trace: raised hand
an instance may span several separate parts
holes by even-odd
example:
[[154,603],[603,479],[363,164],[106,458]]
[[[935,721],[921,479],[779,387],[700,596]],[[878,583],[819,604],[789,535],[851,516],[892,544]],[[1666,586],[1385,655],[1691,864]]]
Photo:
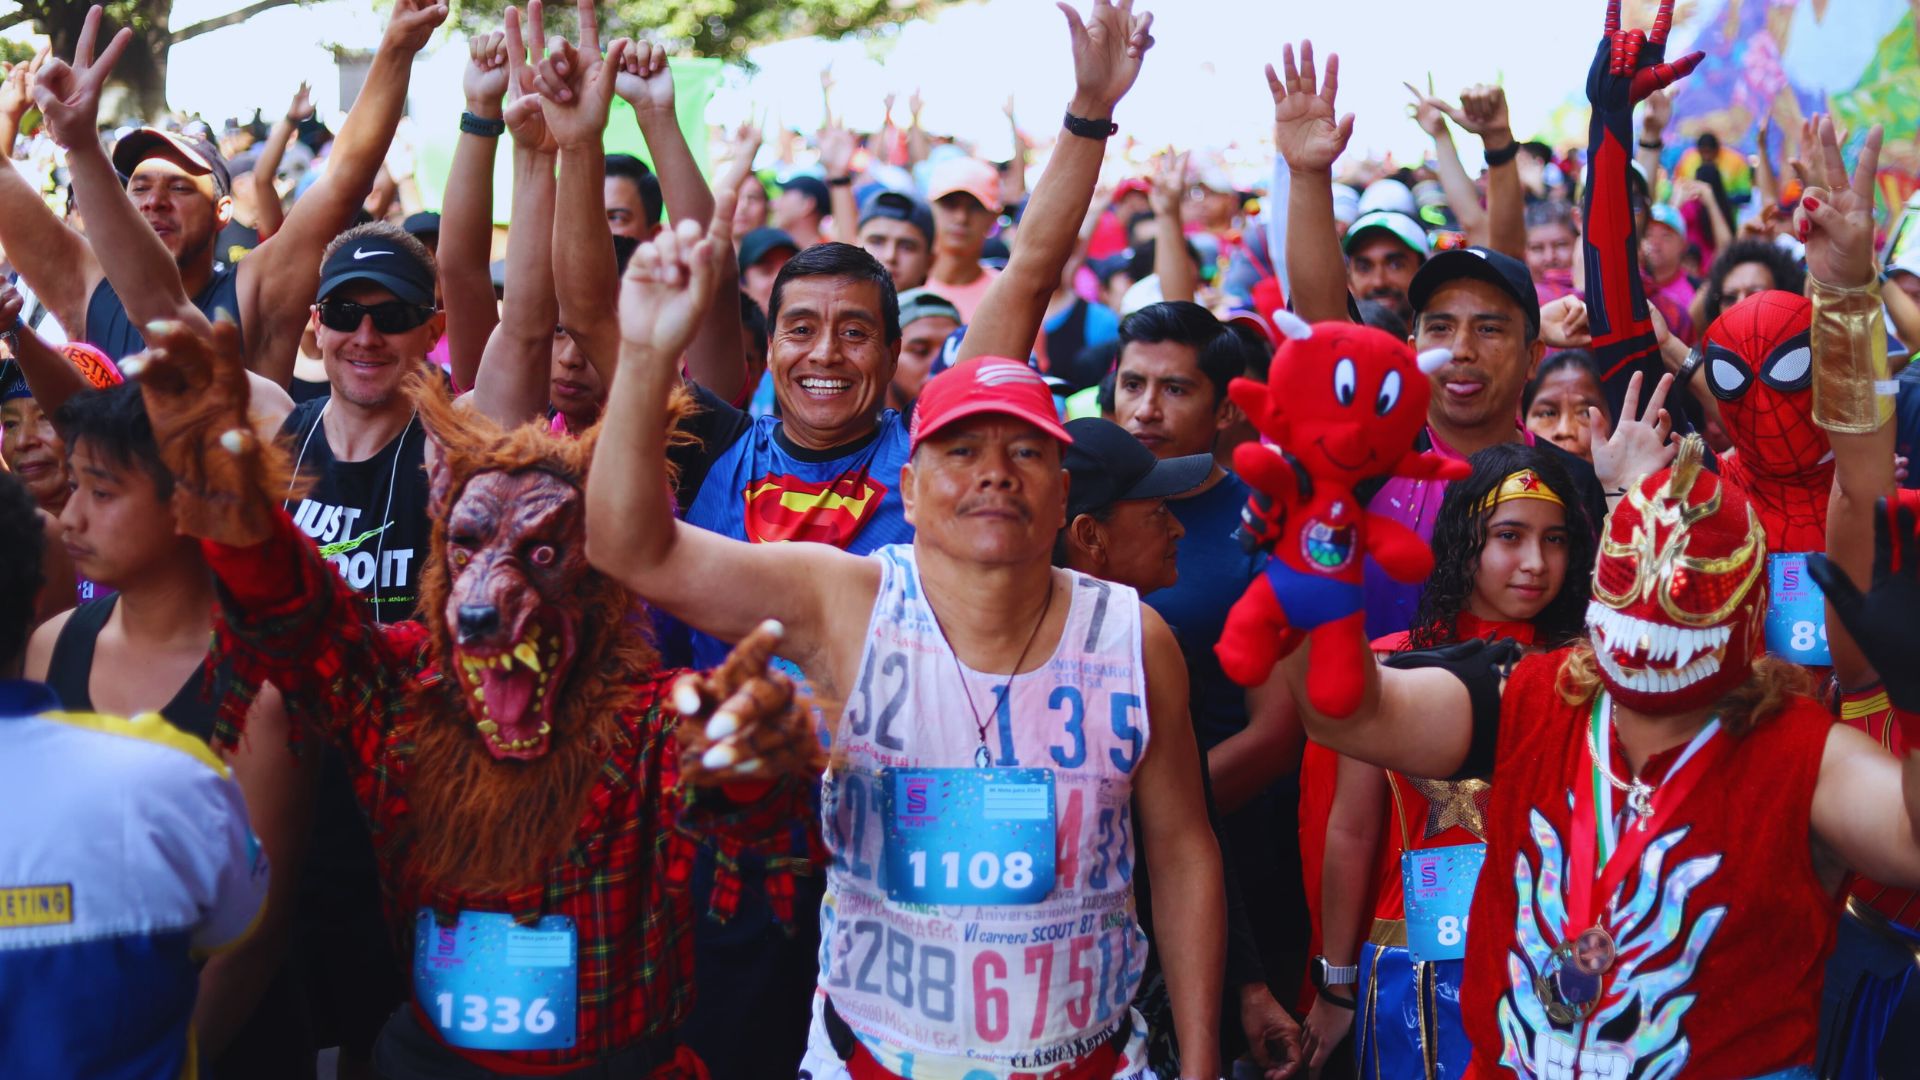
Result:
[[1916,648],[1920,650],[1920,621],[1912,616],[1920,604],[1920,492],[1906,489],[1876,501],[1874,562],[1870,587],[1864,594],[1846,573],[1819,553],[1808,555],[1808,572],[1819,584],[1833,612],[1872,664],[1895,706],[1907,712],[1920,712],[1920,666],[1913,663]]
[[857,138],[837,120],[829,119],[827,126],[821,130],[818,137],[821,166],[830,179],[849,175],[852,161],[857,147]]
[[1186,178],[1190,152],[1177,152],[1171,146],[1155,159],[1151,188],[1149,193],[1150,205],[1156,215],[1179,216],[1180,205],[1186,191]]
[[1576,296],[1569,295],[1552,301],[1541,308],[1540,338],[1551,349],[1588,348],[1592,341],[1586,304]]
[[161,459],[175,479],[171,503],[180,533],[240,548],[259,543],[268,536],[275,507],[290,478],[285,453],[275,445],[262,443],[253,433],[248,421],[249,381],[237,325],[225,311],[217,313],[209,333],[202,335],[178,320],[150,323],[144,330],[149,349],[122,362],[123,373],[138,382]]
[[1806,249],[1807,269],[1817,280],[1836,287],[1853,288],[1867,285],[1874,277],[1874,216],[1877,168],[1884,133],[1878,125],[1870,130],[1851,176],[1842,157],[1839,138],[1829,117],[1816,118],[1818,149],[1810,154],[1819,161],[1818,174],[1824,186],[1808,186],[1795,212],[1795,228]]
[[1094,0],[1092,8],[1084,19],[1072,5],[1062,0],[1056,4],[1066,17],[1071,37],[1076,87],[1073,108],[1082,111],[1075,114],[1090,119],[1106,119],[1137,79],[1145,53],[1154,44],[1150,31],[1153,18],[1152,13],[1133,14],[1133,0]]
[[1672,116],[1674,92],[1671,88],[1653,91],[1644,101],[1641,113],[1641,137],[1648,141],[1657,141],[1662,139]]
[[71,65],[57,58],[49,58],[42,66],[31,86],[32,98],[46,120],[48,129],[57,143],[70,151],[89,142],[98,146],[98,116],[101,94],[114,66],[131,41],[133,32],[125,27],[119,30],[96,59],[95,46],[103,13],[99,4],[89,9],[76,42],[74,59]]
[[1705,53],[1697,51],[1670,63],[1665,61],[1665,49],[1671,26],[1674,0],[1661,0],[1651,31],[1622,29],[1620,0],[1609,0],[1603,36],[1596,59],[1590,71],[1587,90],[1590,102],[1597,108],[1616,110],[1628,109],[1691,73],[1704,58]]
[[675,119],[675,103],[674,86],[666,48],[646,42],[630,42],[625,51],[623,61],[616,73],[615,93],[630,104],[639,119],[662,117],[671,120]]
[[503,42],[506,58],[507,80],[507,98],[502,115],[516,144],[539,153],[556,154],[558,146],[547,126],[542,99],[535,86],[535,72],[533,64],[545,59],[542,0],[530,0],[524,37],[520,10],[511,6],[506,9]]
[[681,718],[675,732],[681,746],[680,773],[689,783],[704,787],[730,782],[770,780],[789,775],[816,775],[825,767],[826,755],[806,702],[797,698],[792,680],[768,666],[784,631],[778,622],[768,621],[748,634],[719,667],[708,673],[686,673],[675,682],[671,702]]
[[509,59],[504,30],[475,35],[469,42],[469,60],[462,76],[462,89],[468,110],[483,116],[498,116],[502,106],[502,99],[509,85]]
[[1464,129],[1483,138],[1506,136],[1510,141],[1511,133],[1507,102],[1503,87],[1496,85],[1478,84],[1463,91],[1458,109],[1445,106],[1451,119]]
[[[694,220],[682,220],[675,229],[661,229],[652,241],[640,245],[630,260],[620,288],[619,319],[622,340],[629,345],[652,350],[656,357],[676,362],[693,337],[710,298],[715,262],[712,246],[716,240]],[[719,231],[726,236],[730,227],[722,224]]]
[[1275,109],[1275,146],[1294,171],[1330,171],[1335,160],[1343,153],[1353,132],[1353,115],[1337,116],[1338,54],[1328,54],[1325,82],[1317,80],[1311,41],[1302,41],[1298,65],[1291,44],[1283,46],[1284,81],[1269,63],[1266,74]]
[[296,90],[291,100],[285,117],[290,123],[298,124],[312,117],[316,111],[311,99],[311,85],[304,80]]
[[1630,377],[1618,424],[1610,429],[1600,408],[1590,407],[1588,411],[1592,434],[1591,446],[1595,475],[1610,495],[1636,484],[1643,478],[1669,465],[1677,454],[1677,446],[1673,444],[1671,419],[1664,405],[1673,381],[1671,373],[1662,376],[1643,413],[1638,408],[1644,375],[1637,371]]
[[546,58],[535,64],[535,77],[542,99],[548,128],[561,148],[600,143],[607,123],[616,78],[630,42],[625,38],[612,42],[603,58],[600,52],[598,29],[592,0],[581,0],[578,7],[580,18],[578,47],[562,38]]
[[447,4],[436,0],[395,0],[393,10],[381,44],[381,49],[395,49],[412,53],[424,48],[433,32],[446,20],[449,10]]
[[1450,134],[1447,127],[1448,111],[1447,103],[1433,94],[1431,73],[1428,78],[1428,89],[1424,93],[1412,84],[1403,82],[1403,86],[1413,95],[1414,102],[1409,107],[1409,113],[1423,131],[1435,140]]

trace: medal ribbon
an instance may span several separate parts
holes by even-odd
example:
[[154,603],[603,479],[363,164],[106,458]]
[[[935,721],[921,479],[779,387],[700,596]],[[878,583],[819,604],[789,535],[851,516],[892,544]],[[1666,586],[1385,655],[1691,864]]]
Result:
[[[1622,834],[1618,829],[1608,772],[1611,767],[1611,697],[1603,690],[1596,698],[1587,735],[1598,748],[1590,785],[1576,784],[1567,891],[1569,924],[1563,929],[1566,941],[1590,927],[1599,926],[1600,906],[1613,896],[1652,838],[1657,835],[1702,778],[1709,773],[1729,744],[1716,738],[1722,727],[1717,716],[1695,735],[1652,796],[1652,813]],[[1596,805],[1603,803],[1604,810],[1596,814]],[[1596,881],[1596,862],[1601,876]]]

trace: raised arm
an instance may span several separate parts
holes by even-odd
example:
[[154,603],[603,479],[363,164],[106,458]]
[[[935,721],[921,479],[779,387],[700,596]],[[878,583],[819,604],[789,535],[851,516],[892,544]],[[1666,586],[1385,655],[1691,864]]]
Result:
[[510,102],[504,116],[512,134],[514,177],[512,220],[520,227],[509,230],[506,287],[499,325],[488,340],[475,381],[474,405],[507,428],[542,416],[548,402],[553,343],[559,315],[555,291],[553,223],[556,212],[556,147],[545,125],[541,98],[532,90],[520,28],[520,12],[509,7],[502,47],[508,58]]
[[[878,564],[818,543],[751,545],[721,537],[677,520],[672,512],[668,476],[669,402],[679,382],[678,359],[694,335],[706,304],[713,302],[714,245],[722,241],[689,220],[660,233],[630,258],[619,299],[620,358],[612,380],[587,485],[586,544],[590,562],[659,608],[722,640],[738,641],[768,617],[780,621],[787,630],[781,654],[800,663],[816,680],[832,671],[812,663],[827,647],[829,602],[869,607],[878,583]],[[730,221],[735,193],[724,189],[718,198],[717,221]]]
[[1305,692],[1312,648],[1309,641],[1280,661],[1309,739],[1339,753],[1365,763],[1415,776],[1448,777],[1457,774],[1467,761],[1474,728],[1474,708],[1466,683],[1443,667],[1382,668],[1369,651],[1364,677],[1364,695],[1360,708],[1346,719],[1332,720],[1314,711]]
[[1497,85],[1480,84],[1463,91],[1458,111],[1450,113],[1457,124],[1481,138],[1487,157],[1487,246],[1524,261],[1526,251],[1524,215],[1525,197],[1517,162],[1517,146],[1511,129],[1504,89]]
[[[1076,246],[1078,230],[1097,182],[1106,141],[1064,132],[1030,199],[1017,246],[1004,272],[995,279],[975,313],[957,361],[981,355],[1024,357],[1031,352],[1044,320],[1046,307]],[[1130,0],[1117,5],[1097,0],[1086,20],[1064,2],[1060,6],[1068,21],[1077,86],[1067,110],[1070,115],[1105,125],[1138,75],[1144,55],[1151,44],[1151,14],[1132,15]]]
[[1760,197],[1762,210],[1780,205],[1780,185],[1772,158],[1771,136],[1772,130],[1772,117],[1770,113],[1760,118],[1756,137],[1757,149],[1755,167],[1755,188]]
[[238,285],[250,367],[285,385],[288,380],[317,287],[322,253],[335,236],[349,226],[375,181],[405,105],[413,60],[448,13],[447,5],[436,0],[395,0],[390,20],[357,99],[333,141],[324,173],[292,207],[279,231],[263,242],[240,265]]
[[[500,320],[490,272],[493,219],[493,174],[499,135],[468,131],[463,121],[444,191],[438,247],[435,252],[445,314],[450,368],[456,393],[475,388],[483,351]],[[466,112],[484,122],[501,122],[503,114],[502,98],[507,89],[508,59],[504,32],[481,33],[469,41],[469,60],[461,79]]]
[[530,19],[526,31],[547,125],[559,148],[559,175],[554,222],[553,250],[564,255],[554,266],[554,280],[561,322],[605,382],[611,384],[619,347],[619,329],[615,309],[618,275],[605,209],[603,140],[616,79],[631,42],[616,39],[601,58],[593,0],[582,0],[579,9],[581,43],[577,47],[561,38],[542,59],[544,36],[537,21]]
[[[116,62],[132,40],[132,31],[123,27],[95,57],[95,45],[103,11],[96,4],[85,17],[72,64],[53,57],[43,66],[32,92],[54,139],[66,149],[75,197],[87,226],[89,240],[135,327],[157,320],[180,320],[204,333],[209,321],[192,304],[184,288],[176,261],[127,195],[98,135],[100,96]],[[81,301],[82,322],[65,324],[71,333],[84,331],[84,296]],[[8,236],[7,251],[17,250]]]
[[51,347],[31,328],[19,322],[25,300],[13,285],[0,283],[0,326],[14,327],[13,355],[40,410],[51,419],[71,396],[91,388],[91,384],[79,370]]
[[1175,153],[1170,148],[1157,159],[1150,197],[1156,225],[1154,271],[1159,278],[1163,298],[1168,301],[1193,301],[1198,288],[1198,270],[1188,252],[1180,205],[1186,193],[1187,152]]
[[1673,90],[1658,90],[1649,95],[1640,110],[1638,133],[1632,159],[1641,166],[1651,187],[1657,184],[1661,176],[1664,145],[1664,133],[1671,119]]
[[858,142],[853,133],[837,120],[830,118],[819,134],[820,162],[824,171],[830,195],[832,229],[831,239],[858,246],[859,242],[859,210],[852,186],[851,163]]
[[12,147],[25,111],[34,104],[31,88],[50,55],[44,47],[31,62],[13,65],[0,82],[0,134],[12,133],[0,147],[5,159],[0,166],[0,244],[12,264],[71,337],[84,334],[86,304],[104,275],[86,239],[62,222],[20,170],[12,165]]
[[1434,141],[1435,169],[1451,210],[1470,244],[1487,244],[1487,214],[1474,183],[1462,164],[1449,127],[1446,103],[1432,93],[1432,78],[1429,74],[1427,91],[1423,93],[1411,83],[1402,83],[1414,97],[1414,117],[1417,123]]
[[279,197],[276,184],[279,167],[299,124],[314,115],[309,85],[303,81],[295,92],[285,116],[275,121],[255,163],[253,174],[256,196],[256,229],[262,242],[277,233],[285,221],[285,210]]
[[[1874,197],[1881,131],[1872,130],[1850,177],[1844,164],[1831,121],[1820,119],[1817,145],[1808,149],[1823,159],[1826,187],[1808,187],[1796,212],[1796,224],[1805,240],[1809,274],[1808,289],[1814,305],[1812,335],[1814,418],[1827,431],[1836,463],[1827,519],[1828,558],[1856,581],[1867,581],[1873,564],[1875,505],[1894,488],[1894,440],[1884,318],[1874,263]],[[1870,685],[1877,677],[1874,668],[1842,623],[1830,615],[1827,626],[1834,668],[1843,689]]]
[[1332,195],[1332,165],[1346,147],[1353,130],[1353,115],[1337,117],[1338,55],[1329,53],[1324,84],[1318,83],[1311,41],[1303,41],[1297,66],[1291,44],[1283,47],[1284,79],[1268,64],[1266,74],[1275,109],[1275,146],[1291,172],[1285,257],[1293,311],[1308,322],[1349,321],[1347,275],[1337,234]]
[[1027,195],[1028,142],[1022,133],[1016,116],[1015,99],[1011,94],[1002,108],[1009,122],[1012,155],[1002,179],[1002,199],[1008,206],[1016,203]]
[[[636,42],[629,50],[616,83],[616,92],[631,104],[652,157],[670,223],[693,221],[704,227],[714,225],[715,198],[685,138],[677,118],[672,77],[665,49]],[[685,374],[725,401],[737,401],[744,391],[747,362],[742,352],[738,304],[714,303],[709,305],[703,325],[684,356]],[[835,187],[836,196],[851,187]],[[726,176],[745,176],[730,169]]]

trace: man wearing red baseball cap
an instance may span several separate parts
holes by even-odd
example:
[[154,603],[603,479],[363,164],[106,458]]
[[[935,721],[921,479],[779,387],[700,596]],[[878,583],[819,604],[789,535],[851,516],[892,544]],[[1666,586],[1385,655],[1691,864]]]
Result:
[[[920,396],[899,486],[914,538],[859,557],[821,543],[746,544],[668,516],[666,403],[684,350],[710,301],[712,240],[686,224],[643,247],[630,262],[620,301],[622,350],[587,486],[587,558],[654,606],[721,640],[737,640],[770,617],[783,624],[781,654],[801,666],[820,700],[845,703],[827,727],[833,754],[821,787],[822,831],[833,854],[820,914],[822,966],[803,1071],[819,1080],[1039,1072],[1075,1080],[1147,1077],[1144,1023],[1131,1007],[1146,957],[1130,884],[1136,852],[1145,852],[1160,894],[1155,929],[1182,1055],[1182,1077],[1216,1077],[1225,902],[1219,852],[1206,818],[1183,662],[1171,630],[1130,588],[1050,565],[1056,535],[1066,522],[1065,432],[1043,379],[1019,360],[977,356],[931,379]],[[1103,50],[1114,80],[1130,85],[1147,28],[1126,6],[1096,4],[1094,36],[1074,17],[1076,52]],[[736,753],[725,717],[711,727],[717,765]],[[901,975],[890,985],[871,976],[880,962]]]

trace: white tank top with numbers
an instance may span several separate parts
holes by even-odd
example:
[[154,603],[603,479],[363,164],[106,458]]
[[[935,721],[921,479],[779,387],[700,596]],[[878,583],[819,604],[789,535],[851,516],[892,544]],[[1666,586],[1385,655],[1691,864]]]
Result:
[[[962,670],[926,602],[911,545],[878,549],[884,570],[857,676],[835,735],[835,766],[824,783],[822,813],[832,859],[822,911],[821,990],[834,1009],[885,1068],[916,1080],[996,1080],[1014,1073],[1043,1073],[1101,1047],[1129,1017],[1134,1026],[1124,1076],[1139,1070],[1143,1032],[1130,1010],[1146,959],[1146,940],[1136,920],[1132,881],[1137,853],[1131,819],[1132,778],[1149,738],[1139,599],[1135,590],[1069,571],[1071,607],[1057,646],[1045,664],[1008,682],[1007,676]],[[1034,903],[915,903],[888,895],[908,877],[1035,888],[1032,856],[896,851],[889,875],[887,816],[895,800],[917,801],[895,770],[976,770],[981,738],[968,695],[982,720],[994,775],[1051,776],[1054,812],[1052,889]],[[1035,807],[1036,787],[997,788],[1002,806]]]

